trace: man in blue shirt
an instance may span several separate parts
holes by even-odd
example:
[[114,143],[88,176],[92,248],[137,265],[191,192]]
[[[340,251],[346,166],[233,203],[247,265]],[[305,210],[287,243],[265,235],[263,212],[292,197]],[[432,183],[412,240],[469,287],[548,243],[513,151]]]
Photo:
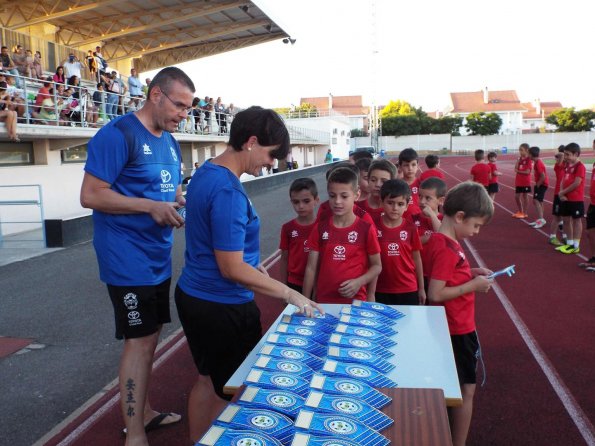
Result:
[[88,143],[88,156],[81,192],[81,206],[93,209],[94,231],[94,245],[98,260],[101,281],[106,282],[115,313],[116,337],[125,340],[119,373],[121,405],[127,432],[126,445],[139,444],[148,445],[145,431],[180,421],[180,415],[154,411],[150,406],[147,396],[154,353],[163,323],[170,322],[169,305],[169,293],[171,278],[171,249],[173,241],[173,228],[180,228],[185,223],[176,210],[186,204],[181,189],[181,153],[178,143],[171,135],[190,110],[195,89],[191,80],[180,68],[168,67],[159,72],[151,83],[145,104],[139,111],[125,115],[112,121],[98,132]]

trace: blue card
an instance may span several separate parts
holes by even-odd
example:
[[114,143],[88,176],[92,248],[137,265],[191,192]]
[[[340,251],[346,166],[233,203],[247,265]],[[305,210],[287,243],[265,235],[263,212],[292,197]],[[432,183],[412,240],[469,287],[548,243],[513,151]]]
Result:
[[324,360],[304,350],[297,348],[280,346],[272,344],[264,344],[259,353],[275,357],[284,358],[301,362],[308,366],[314,370],[320,370],[324,362]]
[[327,344],[330,333],[301,325],[287,324],[283,323],[279,323],[275,330],[278,333],[293,335],[310,338],[319,343],[323,345]]
[[310,328],[319,330],[327,333],[331,333],[336,325],[335,323],[329,324],[327,320],[327,322],[320,320],[316,318],[312,318],[302,317],[294,315],[283,315],[281,318],[280,323],[303,326]]
[[326,324],[336,326],[338,322],[338,318],[335,316],[328,313],[322,314],[316,310],[315,310],[313,318],[309,318],[302,313],[294,313],[290,316],[293,318],[302,318],[313,319]]
[[371,328],[387,336],[393,336],[397,334],[397,331],[393,330],[390,325],[386,325],[381,322],[377,319],[372,319],[344,314],[339,318],[341,323],[348,325],[362,326],[363,327]]
[[335,333],[345,334],[360,337],[376,342],[384,347],[389,348],[394,345],[396,345],[396,342],[390,338],[375,330],[369,328],[357,326],[352,326],[344,324],[338,324],[335,330]]
[[325,347],[313,339],[302,336],[288,334],[272,333],[266,339],[266,343],[276,344],[282,346],[295,347],[309,352],[318,357],[323,356],[326,352]]
[[359,421],[346,416],[333,414],[318,413],[313,411],[301,410],[296,419],[295,428],[302,431],[323,436],[333,436],[345,438],[356,442],[362,446],[385,446],[391,443],[388,439]]
[[310,388],[316,390],[326,393],[338,395],[343,395],[353,397],[364,401],[378,409],[380,409],[391,403],[392,399],[386,395],[373,388],[365,382],[350,378],[339,376],[329,376],[315,373],[310,382]]
[[379,313],[385,317],[390,318],[388,319],[396,320],[405,316],[402,312],[391,306],[390,306],[376,302],[366,302],[359,300],[353,300],[352,306],[357,308],[370,310]]
[[305,403],[305,399],[297,394],[292,392],[274,389],[267,389],[254,386],[247,386],[237,400],[237,404],[254,407],[273,410],[295,419],[300,409],[302,409]]
[[327,351],[328,353],[328,358],[330,358],[345,362],[349,362],[363,364],[374,368],[384,374],[388,373],[394,369],[395,365],[385,360],[381,357],[363,349],[359,349],[343,348],[335,346],[329,346]]
[[308,380],[309,380],[314,372],[310,367],[300,361],[274,357],[266,355],[258,355],[253,367],[274,371],[290,373],[291,374],[296,374],[303,377]]
[[223,411],[216,420],[214,424],[224,427],[228,427],[234,429],[241,429],[260,432],[264,433],[278,440],[283,444],[288,444],[291,440],[294,434],[294,423],[290,418],[280,413],[265,409],[244,407],[236,404],[230,403]]
[[280,441],[262,432],[227,428],[219,425],[213,425],[204,435],[195,446],[245,446],[249,445],[254,446],[283,446]]
[[394,356],[394,353],[379,344],[364,338],[353,336],[333,333],[329,339],[329,345],[337,345],[349,348],[356,348],[362,350],[366,350],[386,359]]
[[258,387],[273,389],[278,389],[293,392],[303,397],[305,397],[309,391],[309,381],[298,375],[286,373],[269,371],[256,368],[252,368],[246,378],[244,384],[249,385],[254,385]]
[[291,446],[360,446],[360,444],[347,439],[340,438],[336,437],[326,436],[316,436],[309,434],[300,432],[296,432],[292,441]]
[[324,364],[321,373],[326,374],[344,376],[363,381],[375,388],[388,387],[397,387],[397,384],[382,373],[372,367],[361,364],[335,361],[337,360],[327,359]]
[[397,324],[397,321],[389,318],[379,313],[365,309],[361,309],[357,307],[351,306],[345,306],[341,308],[340,313],[346,315],[351,315],[365,318],[370,319],[377,320],[383,324],[389,326],[393,326]]

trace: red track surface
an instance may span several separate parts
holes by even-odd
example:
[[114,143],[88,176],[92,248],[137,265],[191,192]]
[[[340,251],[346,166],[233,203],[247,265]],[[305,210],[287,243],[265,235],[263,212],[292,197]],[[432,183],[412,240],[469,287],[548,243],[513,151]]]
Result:
[[[516,276],[498,278],[498,286],[488,293],[477,295],[477,323],[487,374],[486,386],[477,388],[474,414],[468,444],[481,446],[494,445],[595,445],[595,388],[592,384],[595,366],[593,350],[595,335],[595,275],[578,269],[579,256],[558,254],[547,242],[546,233],[531,228],[524,222],[511,218],[510,214],[515,211],[513,187],[514,156],[500,156],[498,168],[506,174],[501,177],[501,191],[496,198],[496,214],[490,224],[482,229],[479,235],[469,240],[469,259],[477,264],[474,253],[489,267],[495,270],[516,263]],[[122,425],[117,402],[106,408],[106,402],[116,394],[113,388],[45,444],[51,445],[65,444],[85,446],[123,444]],[[151,398],[154,407],[185,414],[186,399],[196,373],[186,345],[171,349],[181,334],[161,350],[164,358],[156,369]],[[187,445],[186,424],[182,423],[151,433],[148,438],[152,445]],[[441,167],[448,175],[449,187],[467,178],[473,161],[471,157],[442,158]],[[263,315],[263,325],[268,327],[281,308],[267,299],[265,305],[260,305]],[[584,236],[581,246],[585,255],[589,254]],[[546,203],[546,217],[551,214],[551,204]],[[269,272],[274,276],[277,272],[274,265]],[[551,189],[545,199],[553,199]],[[69,441],[60,443],[69,434]]]

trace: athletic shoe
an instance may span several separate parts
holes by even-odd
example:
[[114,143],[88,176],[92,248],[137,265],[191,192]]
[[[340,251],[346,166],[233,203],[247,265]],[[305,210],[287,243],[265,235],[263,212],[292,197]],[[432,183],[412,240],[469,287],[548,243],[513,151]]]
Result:
[[538,224],[539,220],[537,220],[528,224],[529,226],[534,227]]
[[587,267],[585,270],[589,272],[595,272],[595,267]]
[[595,257],[593,257],[585,262],[582,262],[577,265],[581,268],[595,268]]
[[580,253],[580,249],[578,248],[576,248],[572,245],[566,245],[559,250],[561,252],[565,254],[576,254]]
[[562,250],[567,248],[571,248],[574,246],[572,245],[564,244],[555,248],[556,251],[558,251],[562,252]]
[[521,212],[517,212],[511,215],[513,216],[511,217],[521,219],[526,217],[526,214],[525,214]]
[[535,225],[533,226],[535,229],[539,229],[546,225],[546,220],[544,219],[540,219],[538,220],[537,220]]
[[563,244],[559,241],[557,237],[553,236],[554,237],[550,237],[548,243],[555,246],[562,246]]

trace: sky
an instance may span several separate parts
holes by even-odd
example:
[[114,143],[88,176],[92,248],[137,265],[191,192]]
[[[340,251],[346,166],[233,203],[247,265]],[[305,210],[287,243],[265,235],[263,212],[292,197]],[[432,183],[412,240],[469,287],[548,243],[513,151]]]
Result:
[[[450,105],[449,93],[482,90],[516,90],[520,101],[559,101],[566,107],[586,108],[595,106],[595,64],[593,22],[595,2],[591,0],[567,0],[563,2],[548,2],[532,0],[499,0],[493,3],[474,0],[253,0],[257,5],[296,41],[294,45],[285,44],[280,40],[177,65],[188,73],[197,87],[197,96],[221,96],[225,104],[232,102],[237,106],[291,107],[303,97],[361,95],[365,105],[383,105],[392,100],[404,100],[428,112],[443,110]],[[150,77],[155,71],[141,74],[141,78]]]

